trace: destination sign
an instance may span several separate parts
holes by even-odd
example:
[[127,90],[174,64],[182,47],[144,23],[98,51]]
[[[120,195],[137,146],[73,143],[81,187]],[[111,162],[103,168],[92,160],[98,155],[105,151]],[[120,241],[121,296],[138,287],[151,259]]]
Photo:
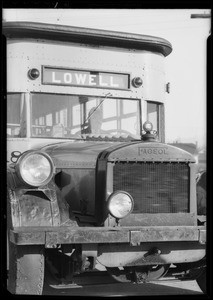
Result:
[[65,69],[61,69],[49,67],[43,67],[43,79],[42,83],[44,84],[72,86],[96,87],[103,88],[117,89],[126,90],[129,88],[129,74],[110,73],[106,72],[88,71],[77,70]]

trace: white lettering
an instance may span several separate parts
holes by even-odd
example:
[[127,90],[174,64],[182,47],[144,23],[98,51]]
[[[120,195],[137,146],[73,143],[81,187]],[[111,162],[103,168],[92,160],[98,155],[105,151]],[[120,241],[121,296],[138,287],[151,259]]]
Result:
[[55,83],[61,83],[61,80],[57,80],[55,77],[55,72],[52,72],[52,82]]
[[106,83],[102,82],[103,77],[102,79],[102,75],[100,75],[99,78],[99,85],[102,86],[107,86],[109,85],[105,82]]
[[70,84],[72,81],[72,75],[69,73],[64,73],[64,82]]
[[119,85],[114,83],[113,82],[113,76],[110,76],[110,86],[113,87],[119,87]]
[[77,84],[81,84],[84,85],[85,83],[86,78],[86,74],[79,74],[75,73],[76,82]]
[[94,81],[96,77],[96,75],[89,75],[89,85],[96,85],[96,81],[95,83]]

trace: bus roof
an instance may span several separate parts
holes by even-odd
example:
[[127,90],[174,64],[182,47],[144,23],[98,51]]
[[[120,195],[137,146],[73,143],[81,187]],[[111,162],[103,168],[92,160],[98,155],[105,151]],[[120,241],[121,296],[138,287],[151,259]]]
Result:
[[166,40],[161,38],[145,35],[128,33],[113,31],[104,30],[70,26],[61,25],[55,24],[51,24],[31,22],[3,22],[3,33],[7,37],[14,38],[36,38],[60,41],[72,42],[116,47],[137,49],[158,52],[166,56],[170,54],[172,50],[172,45]]

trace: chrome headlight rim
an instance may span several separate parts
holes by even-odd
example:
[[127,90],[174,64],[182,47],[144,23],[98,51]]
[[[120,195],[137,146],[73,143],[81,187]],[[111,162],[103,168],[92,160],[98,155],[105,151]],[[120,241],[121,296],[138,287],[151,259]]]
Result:
[[[131,214],[133,210],[134,206],[134,202],[133,197],[127,192],[122,190],[118,190],[114,192],[109,196],[109,197],[107,201],[107,205],[108,211],[110,215],[117,219],[121,219],[125,218]],[[113,199],[117,194],[124,194],[128,196],[131,201],[131,208],[129,212],[125,215],[121,217],[118,217],[114,214],[113,213],[110,209],[110,204]]]
[[[46,153],[42,151],[29,150],[21,154],[15,166],[15,169],[19,179],[26,185],[30,187],[35,187],[33,188],[44,186],[48,184],[51,180],[55,172],[55,169],[54,164],[50,156]],[[32,155],[40,155],[46,158],[48,161],[50,165],[50,171],[49,175],[42,183],[38,184],[33,184],[32,182],[28,182],[22,175],[22,166],[26,159]]]

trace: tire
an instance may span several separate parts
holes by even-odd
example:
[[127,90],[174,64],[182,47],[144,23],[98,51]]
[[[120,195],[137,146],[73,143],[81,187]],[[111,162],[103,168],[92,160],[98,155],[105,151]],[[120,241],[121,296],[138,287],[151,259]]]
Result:
[[8,241],[9,259],[8,287],[8,291],[13,294],[41,295],[42,294],[44,278],[44,247],[39,245],[27,246],[29,245],[19,246],[14,244]]
[[200,288],[205,295],[207,293],[206,278],[206,269],[205,267],[203,271],[196,279],[196,280]]
[[44,274],[44,246],[38,245],[17,245],[11,242],[9,234],[10,230],[14,228],[12,220],[11,211],[11,197],[8,196],[7,207],[7,268],[8,272],[7,287],[8,291],[13,294],[41,295],[43,290]]

